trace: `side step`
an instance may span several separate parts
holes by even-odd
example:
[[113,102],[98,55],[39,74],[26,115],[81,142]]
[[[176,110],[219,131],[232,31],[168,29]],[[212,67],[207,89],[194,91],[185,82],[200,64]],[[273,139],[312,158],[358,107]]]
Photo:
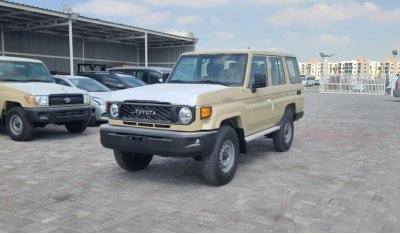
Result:
[[250,135],[246,137],[245,136],[245,141],[248,142],[249,142],[265,135],[269,134],[278,130],[282,127],[279,126],[274,126],[276,127],[273,127],[269,129],[264,130],[260,132],[258,132],[254,134]]

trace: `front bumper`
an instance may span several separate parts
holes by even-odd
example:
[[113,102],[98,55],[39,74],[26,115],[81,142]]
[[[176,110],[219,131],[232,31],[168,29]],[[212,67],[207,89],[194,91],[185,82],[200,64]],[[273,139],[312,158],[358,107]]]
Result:
[[60,107],[38,108],[24,108],[24,111],[29,121],[33,123],[59,124],[68,122],[81,121],[86,121],[90,119],[92,115],[92,107],[88,106],[75,106],[73,107]]
[[95,114],[94,112],[96,120],[100,122],[107,122],[108,120],[108,115],[105,109],[105,106],[103,105],[99,106],[98,104],[96,107],[95,105]]
[[149,154],[170,157],[192,157],[208,155],[210,154],[214,147],[217,135],[217,131],[197,132],[183,132],[169,131],[154,129],[146,129],[127,127],[114,126],[107,124],[100,125],[100,132],[101,142],[104,147],[116,150],[136,153]]

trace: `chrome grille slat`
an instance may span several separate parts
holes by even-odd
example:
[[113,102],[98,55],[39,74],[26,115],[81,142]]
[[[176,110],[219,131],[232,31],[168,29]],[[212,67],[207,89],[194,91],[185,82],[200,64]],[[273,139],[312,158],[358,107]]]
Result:
[[123,103],[120,107],[120,114],[122,119],[131,121],[142,122],[148,122],[157,123],[170,124],[173,122],[172,113],[172,105],[147,105],[140,103]]

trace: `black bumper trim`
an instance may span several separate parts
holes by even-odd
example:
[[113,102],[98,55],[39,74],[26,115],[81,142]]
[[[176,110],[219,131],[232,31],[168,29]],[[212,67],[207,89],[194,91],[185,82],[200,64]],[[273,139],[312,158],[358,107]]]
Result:
[[73,107],[52,107],[46,108],[48,107],[42,108],[24,108],[24,111],[29,121],[33,123],[59,124],[66,123],[66,122],[83,121],[89,120],[92,116],[92,107],[88,106],[75,106]]
[[210,154],[214,147],[217,135],[217,131],[197,132],[184,132],[168,131],[156,129],[146,129],[130,127],[113,126],[108,124],[103,124],[100,128],[100,134],[101,142],[104,147],[116,150],[137,153],[157,155],[167,157],[192,157],[208,155]]

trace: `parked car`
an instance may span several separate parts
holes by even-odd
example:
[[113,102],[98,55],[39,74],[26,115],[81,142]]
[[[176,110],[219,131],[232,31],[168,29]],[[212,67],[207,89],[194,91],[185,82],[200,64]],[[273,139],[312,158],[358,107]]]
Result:
[[394,85],[393,94],[394,97],[398,97],[399,99],[400,95],[400,76],[398,76],[396,81]]
[[105,108],[105,103],[110,100],[112,92],[109,88],[97,81],[93,79],[87,77],[79,76],[72,76],[59,75],[53,76],[56,83],[65,86],[78,88],[89,92],[92,101],[91,104],[95,109],[95,114],[90,122],[90,125],[95,125],[96,123],[108,121],[108,117]]
[[96,80],[106,86],[112,90],[117,90],[136,87],[146,85],[146,83],[139,79],[130,75],[114,73],[106,72],[86,72],[82,73],[79,73],[79,76],[83,76],[91,78]]
[[305,86],[311,86],[315,85],[315,78],[312,76],[301,76],[302,84]]
[[146,83],[149,84],[160,83],[164,83],[167,79],[172,70],[171,68],[159,67],[141,67],[127,66],[125,67],[119,67],[109,68],[108,70],[109,72],[120,73],[131,75],[140,79]]
[[85,91],[76,88],[57,85],[44,64],[38,60],[0,56],[0,126],[5,126],[8,134],[14,141],[26,141],[30,140],[36,127],[44,127],[48,124],[64,125],[69,132],[74,133],[80,133],[84,132],[92,115],[92,108],[90,105],[90,95]]

